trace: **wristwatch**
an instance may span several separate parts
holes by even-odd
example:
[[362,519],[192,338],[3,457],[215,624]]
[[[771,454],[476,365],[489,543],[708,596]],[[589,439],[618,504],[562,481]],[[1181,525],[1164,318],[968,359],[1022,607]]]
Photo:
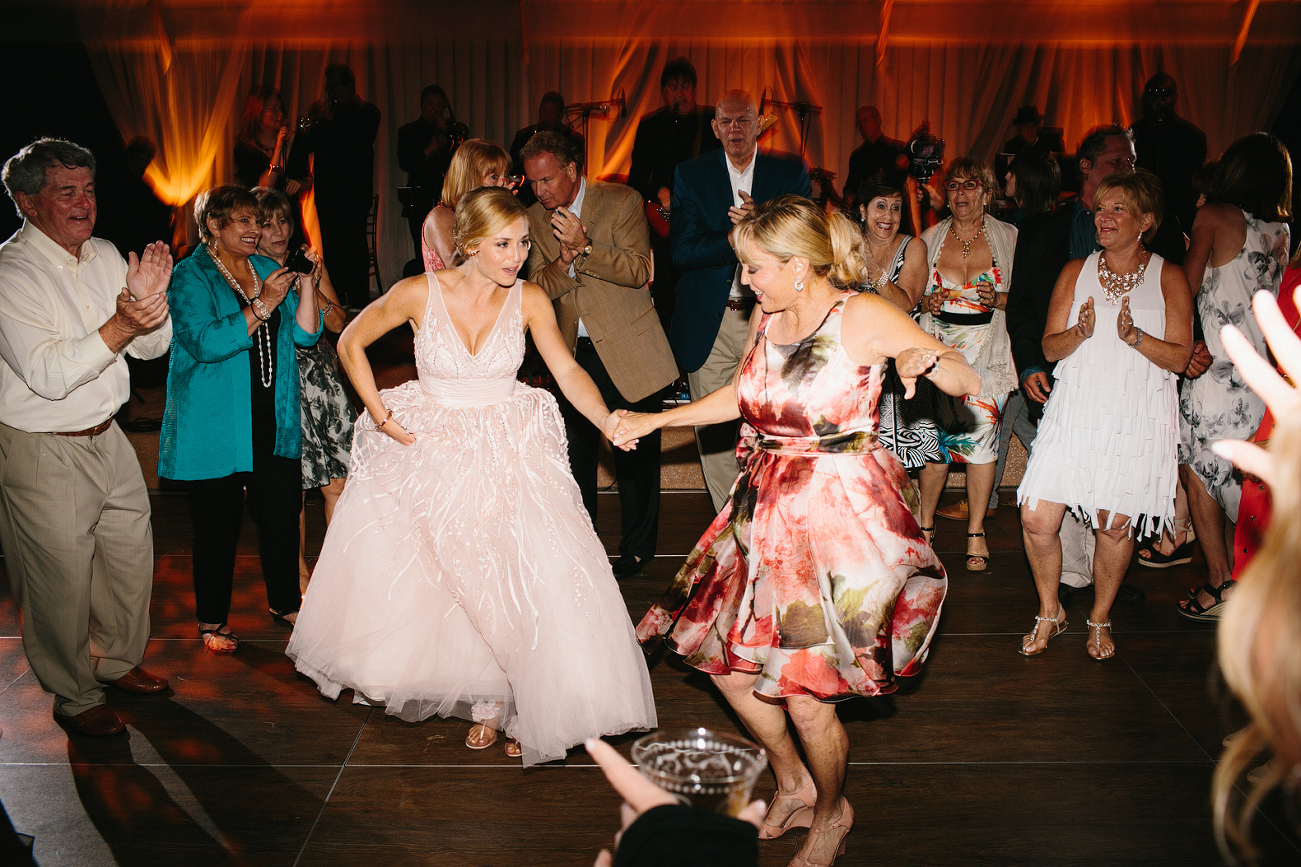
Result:
[[593,250],[593,244],[589,241],[583,248],[575,259],[574,267],[577,272],[585,263],[587,259],[591,254]]

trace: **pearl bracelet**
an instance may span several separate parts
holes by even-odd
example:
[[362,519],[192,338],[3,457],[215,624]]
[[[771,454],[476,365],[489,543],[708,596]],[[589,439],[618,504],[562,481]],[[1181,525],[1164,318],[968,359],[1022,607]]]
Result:
[[389,409],[385,418],[381,421],[376,424],[376,430],[382,429],[387,422],[393,417],[393,410]]

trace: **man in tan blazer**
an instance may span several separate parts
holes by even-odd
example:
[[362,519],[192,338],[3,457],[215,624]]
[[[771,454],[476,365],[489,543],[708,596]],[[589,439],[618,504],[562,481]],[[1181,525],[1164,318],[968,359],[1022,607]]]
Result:
[[[542,287],[554,301],[559,326],[577,360],[596,383],[608,407],[643,412],[660,412],[662,389],[678,377],[677,366],[651,299],[649,236],[640,194],[626,186],[599,182],[588,183],[578,170],[578,155],[569,139],[552,132],[539,132],[520,151],[526,176],[538,200],[528,211],[532,246],[528,261],[528,278]],[[614,451],[616,477],[622,509],[620,559],[613,565],[617,579],[635,575],[655,553],[660,485],[660,433],[642,438],[635,451]],[[567,429],[571,467],[590,516],[595,520],[599,432],[561,397],[560,402]]]

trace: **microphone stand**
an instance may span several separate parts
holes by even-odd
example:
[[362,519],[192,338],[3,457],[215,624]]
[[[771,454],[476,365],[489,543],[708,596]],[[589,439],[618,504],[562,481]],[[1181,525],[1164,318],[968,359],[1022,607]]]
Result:
[[[575,103],[565,106],[562,112],[566,118],[581,118],[581,129],[584,139],[584,167],[587,161],[588,133],[591,117],[596,114],[611,122],[616,118],[627,118],[627,109],[624,91],[622,87],[617,94],[609,100]],[[617,115],[612,116],[612,111],[617,108]]]
[[812,104],[807,101],[787,102],[764,98],[764,106],[793,110],[797,113],[800,129],[800,155],[804,157],[806,148],[809,122],[811,114],[820,114],[823,109],[822,106]]

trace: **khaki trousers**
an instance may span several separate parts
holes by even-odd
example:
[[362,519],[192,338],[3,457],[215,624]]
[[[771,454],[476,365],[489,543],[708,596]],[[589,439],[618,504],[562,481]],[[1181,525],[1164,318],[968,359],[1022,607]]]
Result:
[[[692,400],[699,400],[731,381],[741,360],[749,327],[749,313],[725,308],[719,331],[709,355],[701,368],[687,375]],[[740,471],[735,455],[740,422],[733,421],[721,424],[695,427],[694,431],[701,460],[703,476],[716,512],[721,510]]]
[[27,433],[0,424],[0,537],[12,591],[22,614],[23,646],[35,676],[45,690],[54,694],[56,711],[73,716],[104,702],[102,682],[119,678],[141,662],[150,631],[149,611],[153,574],[153,549],[149,502],[137,455],[116,423],[104,433],[93,437],[64,437],[43,433]]

